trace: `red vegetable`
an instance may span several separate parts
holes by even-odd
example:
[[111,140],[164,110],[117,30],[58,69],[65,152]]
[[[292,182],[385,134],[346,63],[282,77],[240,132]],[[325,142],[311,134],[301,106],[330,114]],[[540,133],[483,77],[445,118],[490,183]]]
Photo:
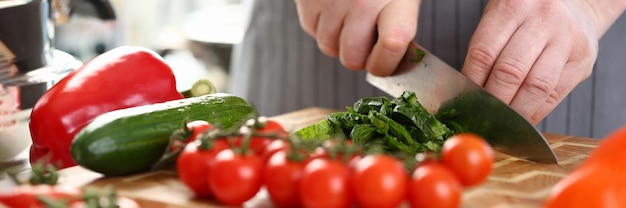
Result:
[[215,156],[222,150],[230,148],[228,142],[224,139],[218,139],[220,140],[209,141],[201,140],[187,144],[185,148],[177,158],[177,171],[179,179],[199,197],[209,197],[213,195],[213,193],[210,188],[208,180],[211,174],[211,167],[215,160]]
[[419,165],[413,173],[409,186],[408,199],[410,207],[427,207],[450,208],[460,207],[463,187],[456,176],[446,167],[437,162],[427,162]]
[[273,155],[274,154],[280,151],[287,150],[291,148],[290,143],[284,140],[280,139],[275,139],[277,140],[273,140],[270,144],[268,144],[263,152],[263,155],[261,156],[263,164],[267,164],[267,163]]
[[[276,121],[269,119],[265,117],[260,117],[258,118],[249,120],[248,122],[251,130],[256,134],[267,134],[268,136],[252,136],[249,141],[248,147],[247,148],[257,155],[263,157],[261,156],[265,155],[266,147],[276,139],[269,136],[280,137],[284,137],[288,135],[288,132],[285,131],[281,124]],[[240,137],[235,140],[235,146],[241,147],[244,138]]]
[[555,185],[543,207],[549,208],[556,207],[566,207],[570,208],[583,207],[626,207],[626,177],[624,176],[626,172],[626,126],[623,126],[603,139],[599,145],[583,163],[571,173]]
[[46,197],[52,200],[65,200],[72,201],[80,199],[81,193],[79,189],[74,187],[66,186],[44,185],[30,185],[26,184],[10,189],[0,191],[0,207],[6,206],[7,207],[44,207],[43,203],[39,201],[38,197]]
[[355,197],[355,201],[359,207],[370,207],[374,208],[381,207],[399,207],[402,202],[405,198],[407,190],[407,186],[409,177],[402,163],[398,160],[388,155],[370,155],[366,156],[357,162],[351,169],[350,184]]
[[97,116],[106,112],[131,107],[157,103],[184,98],[176,89],[176,83],[174,75],[171,69],[158,54],[145,48],[129,46],[124,46],[109,51],[94,58],[59,81],[38,100],[33,108],[30,119],[30,128],[33,144],[30,151],[30,159],[32,163],[49,154],[51,162],[60,162],[61,168],[76,165],[69,153],[70,146],[75,134]]
[[208,176],[209,187],[213,190],[220,190],[213,193],[216,199],[222,204],[230,206],[240,206],[246,201],[254,197],[260,189],[262,185],[262,162],[258,155],[250,154],[240,154],[231,149],[226,149],[219,152],[216,156],[211,168],[212,173]]
[[459,179],[462,185],[468,187],[477,185],[483,183],[488,177],[492,171],[494,160],[493,151],[491,147],[484,139],[477,135],[472,133],[460,133],[448,138],[443,145],[441,151],[441,162],[455,174]]
[[302,205],[300,199],[299,183],[303,173],[306,163],[305,158],[294,158],[290,151],[284,150],[280,150],[271,156],[264,169],[263,178],[264,176],[264,183],[268,192],[269,197],[277,207],[301,207]]
[[309,207],[313,208],[320,207],[349,207],[352,203],[349,181],[350,176],[348,166],[345,164],[337,160],[332,160],[325,158],[319,158],[311,160],[305,167],[299,184],[300,196],[303,207]]

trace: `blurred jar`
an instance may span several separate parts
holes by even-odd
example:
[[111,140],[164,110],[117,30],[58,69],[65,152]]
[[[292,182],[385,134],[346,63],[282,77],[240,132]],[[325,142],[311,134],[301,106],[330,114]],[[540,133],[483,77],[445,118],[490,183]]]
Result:
[[30,109],[26,110],[19,110],[19,87],[11,86],[6,87],[0,84],[0,161],[4,161],[12,159],[27,148],[31,143],[28,126],[28,118],[30,113]]
[[59,80],[82,64],[72,56],[62,51],[54,49],[52,42],[54,36],[53,23],[51,19],[51,8],[48,0],[0,0],[0,161],[12,160],[20,153],[26,151],[31,143],[30,132],[28,126],[30,111],[38,99]]

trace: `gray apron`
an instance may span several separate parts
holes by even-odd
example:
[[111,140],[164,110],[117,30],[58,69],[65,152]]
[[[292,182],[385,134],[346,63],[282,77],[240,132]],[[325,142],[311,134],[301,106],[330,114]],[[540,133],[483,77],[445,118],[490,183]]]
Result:
[[[357,100],[364,97],[386,95],[365,82],[365,72],[355,72],[344,68],[337,59],[328,57],[320,52],[314,40],[304,33],[299,23],[294,0],[252,0],[246,2],[250,13],[245,35],[241,43],[235,46],[231,66],[231,92],[248,100],[256,107],[261,115],[271,116],[313,106],[330,108],[342,110],[351,105]],[[623,15],[601,39],[598,58],[592,76],[583,82],[545,119],[537,126],[540,131],[586,137],[601,138],[626,123],[626,57],[626,15]],[[478,23],[487,0],[422,0],[416,41],[454,67],[460,69],[463,64],[469,41]]]

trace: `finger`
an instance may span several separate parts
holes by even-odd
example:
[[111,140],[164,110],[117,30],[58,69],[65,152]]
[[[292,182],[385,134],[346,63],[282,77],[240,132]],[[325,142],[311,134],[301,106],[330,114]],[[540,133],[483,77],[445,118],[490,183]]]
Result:
[[317,25],[316,35],[315,35],[317,42],[318,46],[323,53],[329,56],[333,57],[337,57],[339,52],[339,38],[344,19],[347,12],[347,10],[340,7],[345,4],[340,4],[340,5],[329,7],[325,11],[320,14],[319,19]]
[[531,69],[547,44],[547,39],[543,30],[535,22],[528,22],[521,25],[513,35],[504,48],[494,63],[488,78],[484,85],[485,89],[504,102],[510,104],[516,94],[527,77]]
[[491,1],[488,6],[489,10],[486,10],[473,35],[470,41],[469,47],[462,70],[462,73],[480,86],[484,86],[489,76],[493,66],[498,56],[504,48],[508,41],[523,22],[523,16],[518,13],[525,11],[509,9],[498,4],[504,1]]
[[559,95],[553,93],[557,84],[562,76],[562,71],[568,59],[568,55],[563,51],[569,51],[568,44],[560,44],[551,44],[546,47],[536,61],[528,75],[510,104],[512,108],[516,109],[524,117],[530,119],[546,103],[550,96]]
[[529,121],[534,125],[538,124],[542,120],[559,105],[562,101],[576,86],[590,75],[592,70],[593,64],[586,64],[578,62],[569,62],[565,64],[563,70],[559,80],[556,85],[555,89],[550,93],[550,95],[544,104],[531,116],[530,115]]
[[366,68],[370,73],[380,76],[385,76],[391,74],[395,69],[405,53],[409,44],[416,35],[418,14],[420,1],[408,0],[410,1],[394,1],[385,6],[382,10],[377,21],[378,39],[375,44],[370,55],[367,59]]
[[364,69],[366,59],[369,55],[374,43],[375,27],[377,15],[371,15],[374,14],[378,14],[384,5],[374,4],[368,3],[371,1],[357,1],[363,3],[359,4],[353,5],[353,9],[347,14],[340,36],[339,51],[339,59],[346,68],[356,70]]
[[317,27],[319,17],[321,9],[317,4],[315,4],[310,0],[295,0],[296,5],[300,24],[303,30],[309,35],[314,38],[315,38]]

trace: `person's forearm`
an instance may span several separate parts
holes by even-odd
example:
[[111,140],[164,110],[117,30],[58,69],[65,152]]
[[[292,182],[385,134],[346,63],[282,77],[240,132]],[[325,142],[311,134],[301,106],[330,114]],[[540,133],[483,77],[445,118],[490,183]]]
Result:
[[598,34],[601,38],[606,32],[614,23],[624,12],[626,8],[626,0],[587,0],[592,7],[595,12],[597,18],[597,22]]

